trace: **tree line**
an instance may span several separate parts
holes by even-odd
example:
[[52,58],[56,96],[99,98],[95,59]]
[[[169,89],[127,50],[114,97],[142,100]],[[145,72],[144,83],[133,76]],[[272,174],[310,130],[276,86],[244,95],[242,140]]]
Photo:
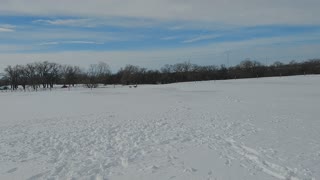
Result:
[[78,66],[64,65],[47,61],[31,63],[24,65],[7,66],[0,80],[0,86],[8,86],[12,90],[17,90],[19,86],[24,90],[30,88],[36,91],[40,88],[53,88],[56,83],[64,87],[69,87],[81,84],[88,88],[97,88],[99,84],[121,84],[125,85],[136,84],[165,84],[179,82],[213,80],[218,80],[267,77],[278,76],[303,75],[304,74],[320,74],[320,59],[313,59],[301,62],[292,61],[288,63],[282,63],[278,61],[270,65],[266,65],[259,62],[247,59],[232,67],[227,67],[224,65],[216,66],[214,65],[202,66],[188,62],[179,63],[172,65],[165,65],[159,70],[154,70],[132,65],[127,65],[116,72],[112,73],[108,64],[102,62],[90,65],[86,70],[82,69]]

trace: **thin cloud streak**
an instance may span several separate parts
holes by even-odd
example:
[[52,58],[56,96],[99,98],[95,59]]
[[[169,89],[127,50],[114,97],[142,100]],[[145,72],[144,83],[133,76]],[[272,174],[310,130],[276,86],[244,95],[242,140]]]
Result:
[[0,32],[14,32],[15,30],[16,26],[5,24],[0,24]]
[[179,38],[178,36],[167,36],[169,37],[164,37],[160,39],[166,41],[175,40]]
[[0,26],[0,32],[13,32],[14,30],[13,29],[5,28],[1,28]]
[[304,24],[315,24],[320,25],[319,13],[320,0],[307,0],[303,1],[281,0],[228,0],[224,1],[216,0],[174,0],[138,0],[134,1],[130,0],[107,0],[109,1],[95,0],[88,1],[86,0],[68,1],[56,0],[58,1],[46,0],[2,0],[0,8],[0,14],[7,15],[54,16],[91,17],[103,18],[122,17],[126,18],[149,19],[161,21],[191,21],[237,25],[246,26],[281,24],[293,25]]
[[195,37],[191,39],[188,39],[181,42],[184,43],[192,43],[205,40],[209,40],[214,39],[220,36],[218,35],[201,35],[196,37]]
[[[304,57],[306,58],[320,56],[319,52],[320,44],[300,43],[300,41],[313,40],[316,34],[313,34],[308,37],[296,37],[296,36],[272,38],[264,38],[234,42],[227,42],[215,43],[199,47],[175,48],[161,49],[146,51],[141,50],[131,51],[126,50],[120,51],[70,51],[62,52],[32,53],[22,54],[12,52],[6,53],[0,53],[0,58],[3,59],[2,64],[4,65],[18,63],[27,63],[27,59],[31,62],[39,60],[58,61],[62,63],[66,63],[80,65],[84,67],[95,62],[103,61],[110,64],[115,69],[119,68],[127,64],[131,64],[149,67],[150,68],[158,68],[167,63],[172,64],[185,61],[191,59],[194,63],[219,65],[225,63],[226,58],[224,53],[229,49],[232,53],[232,57],[230,58],[233,64],[237,63],[248,57],[265,57],[267,56],[276,60],[276,58],[283,58],[280,60],[291,60],[292,57]],[[285,45],[290,42],[290,46]],[[3,49],[8,47],[2,46]]]
[[93,23],[91,19],[58,19],[52,20],[44,19],[41,19],[33,21],[33,23],[46,24],[50,25],[67,26],[72,26],[89,27],[95,27],[98,25],[95,23]]
[[92,44],[101,45],[105,43],[101,42],[87,41],[62,41],[60,42],[48,42],[40,43],[39,45],[45,46],[48,45],[52,45],[67,44]]
[[51,19],[42,19],[34,20],[33,23],[36,24],[52,25],[57,26],[61,26],[80,27],[93,28],[107,26],[111,26],[128,28],[143,27],[152,27],[159,26],[162,22],[158,21],[147,19],[127,18],[119,17],[105,17],[101,18],[97,17],[92,17],[90,18],[69,18],[63,19],[65,18]]

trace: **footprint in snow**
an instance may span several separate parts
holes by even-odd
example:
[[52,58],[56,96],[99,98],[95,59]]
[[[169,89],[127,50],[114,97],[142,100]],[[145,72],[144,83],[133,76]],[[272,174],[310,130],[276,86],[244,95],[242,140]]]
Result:
[[9,170],[8,169],[7,173],[12,173],[16,171],[17,171],[18,168],[13,168]]
[[188,168],[184,169],[184,173],[185,172],[193,173],[199,171],[197,169],[193,168]]

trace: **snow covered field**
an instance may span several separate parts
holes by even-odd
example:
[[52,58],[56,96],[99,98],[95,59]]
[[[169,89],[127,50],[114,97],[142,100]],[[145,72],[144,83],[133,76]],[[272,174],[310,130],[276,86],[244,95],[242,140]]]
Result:
[[320,179],[320,76],[296,76],[290,77],[182,83],[167,85],[147,85],[136,88],[120,87],[103,88],[92,90],[87,89],[61,90],[41,92],[28,92],[0,93],[0,179],[109,179],[113,180],[124,179],[181,179],[227,179],[242,180],[293,179]]

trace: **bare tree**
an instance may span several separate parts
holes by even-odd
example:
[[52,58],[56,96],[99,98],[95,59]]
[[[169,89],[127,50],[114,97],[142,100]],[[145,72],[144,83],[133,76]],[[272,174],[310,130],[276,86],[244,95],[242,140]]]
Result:
[[54,84],[59,82],[59,81],[61,77],[61,73],[60,75],[61,69],[61,65],[60,65],[56,63],[49,63],[49,68],[48,73],[46,79],[47,86],[50,86],[48,87],[53,88]]
[[87,75],[86,80],[85,84],[86,86],[87,87],[92,89],[93,88],[97,88],[98,86],[98,78],[100,73],[99,69],[100,70],[99,66],[96,64],[91,64],[88,69],[87,72],[86,77]]
[[41,83],[43,88],[47,88],[47,80],[49,72],[50,66],[49,67],[49,62],[45,61],[43,62],[41,62],[35,63],[35,67],[38,75],[39,81],[39,83]]
[[27,84],[31,85],[34,90],[37,91],[39,84],[39,78],[37,70],[37,66],[36,63],[30,63],[32,64],[27,64],[25,67],[25,71],[26,75],[28,78],[29,83]]
[[18,84],[19,72],[17,66],[13,67],[11,66],[7,66],[9,67],[5,68],[5,77],[9,83],[11,87],[11,90],[16,90],[18,88]]
[[99,83],[104,84],[106,85],[108,82],[109,77],[110,79],[111,71],[109,65],[103,62],[99,62],[98,64],[91,64],[88,69],[86,75],[86,81],[85,83],[88,88],[97,88]]
[[102,84],[106,85],[108,84],[108,80],[111,74],[111,71],[109,65],[103,62],[99,62],[98,64],[92,66],[97,66],[93,68],[96,69],[97,72],[96,76],[97,74],[97,81]]
[[26,86],[28,85],[29,81],[29,79],[27,71],[26,66],[21,65],[17,65],[17,69],[19,74],[18,79],[19,84],[22,86],[24,91],[26,90]]
[[78,66],[62,65],[45,61],[43,62],[31,63],[24,65],[9,66],[5,68],[3,75],[1,75],[0,82],[2,86],[10,86],[12,90],[17,90],[18,86],[22,86],[25,91],[28,86],[31,86],[36,92],[39,87],[48,88],[52,88],[56,84],[62,84],[72,86],[76,84],[84,83],[87,87],[92,88],[98,87],[98,84],[118,83],[127,84],[140,84],[144,83],[148,84],[165,83],[205,80],[214,80],[236,78],[247,78],[260,77],[281,76],[305,74],[320,74],[320,59],[313,59],[301,62],[292,61],[289,63],[283,63],[276,61],[272,66],[266,66],[257,61],[253,61],[249,59],[246,59],[239,64],[228,68],[223,65],[219,66],[201,66],[187,62],[163,66],[160,71],[156,70],[150,70],[132,65],[127,65],[116,73],[112,74],[109,66],[105,63],[101,62],[97,64],[90,65],[87,71],[82,71]]
[[82,73],[81,69],[77,66],[75,66],[65,65],[61,67],[61,79],[64,85],[75,86],[75,84],[79,83],[80,79],[79,79]]
[[120,69],[119,73],[121,74],[121,80],[120,80],[122,84],[126,84],[127,85],[132,84],[136,84],[138,79],[137,80],[137,76],[140,70],[140,67],[132,65],[126,65],[124,69]]

